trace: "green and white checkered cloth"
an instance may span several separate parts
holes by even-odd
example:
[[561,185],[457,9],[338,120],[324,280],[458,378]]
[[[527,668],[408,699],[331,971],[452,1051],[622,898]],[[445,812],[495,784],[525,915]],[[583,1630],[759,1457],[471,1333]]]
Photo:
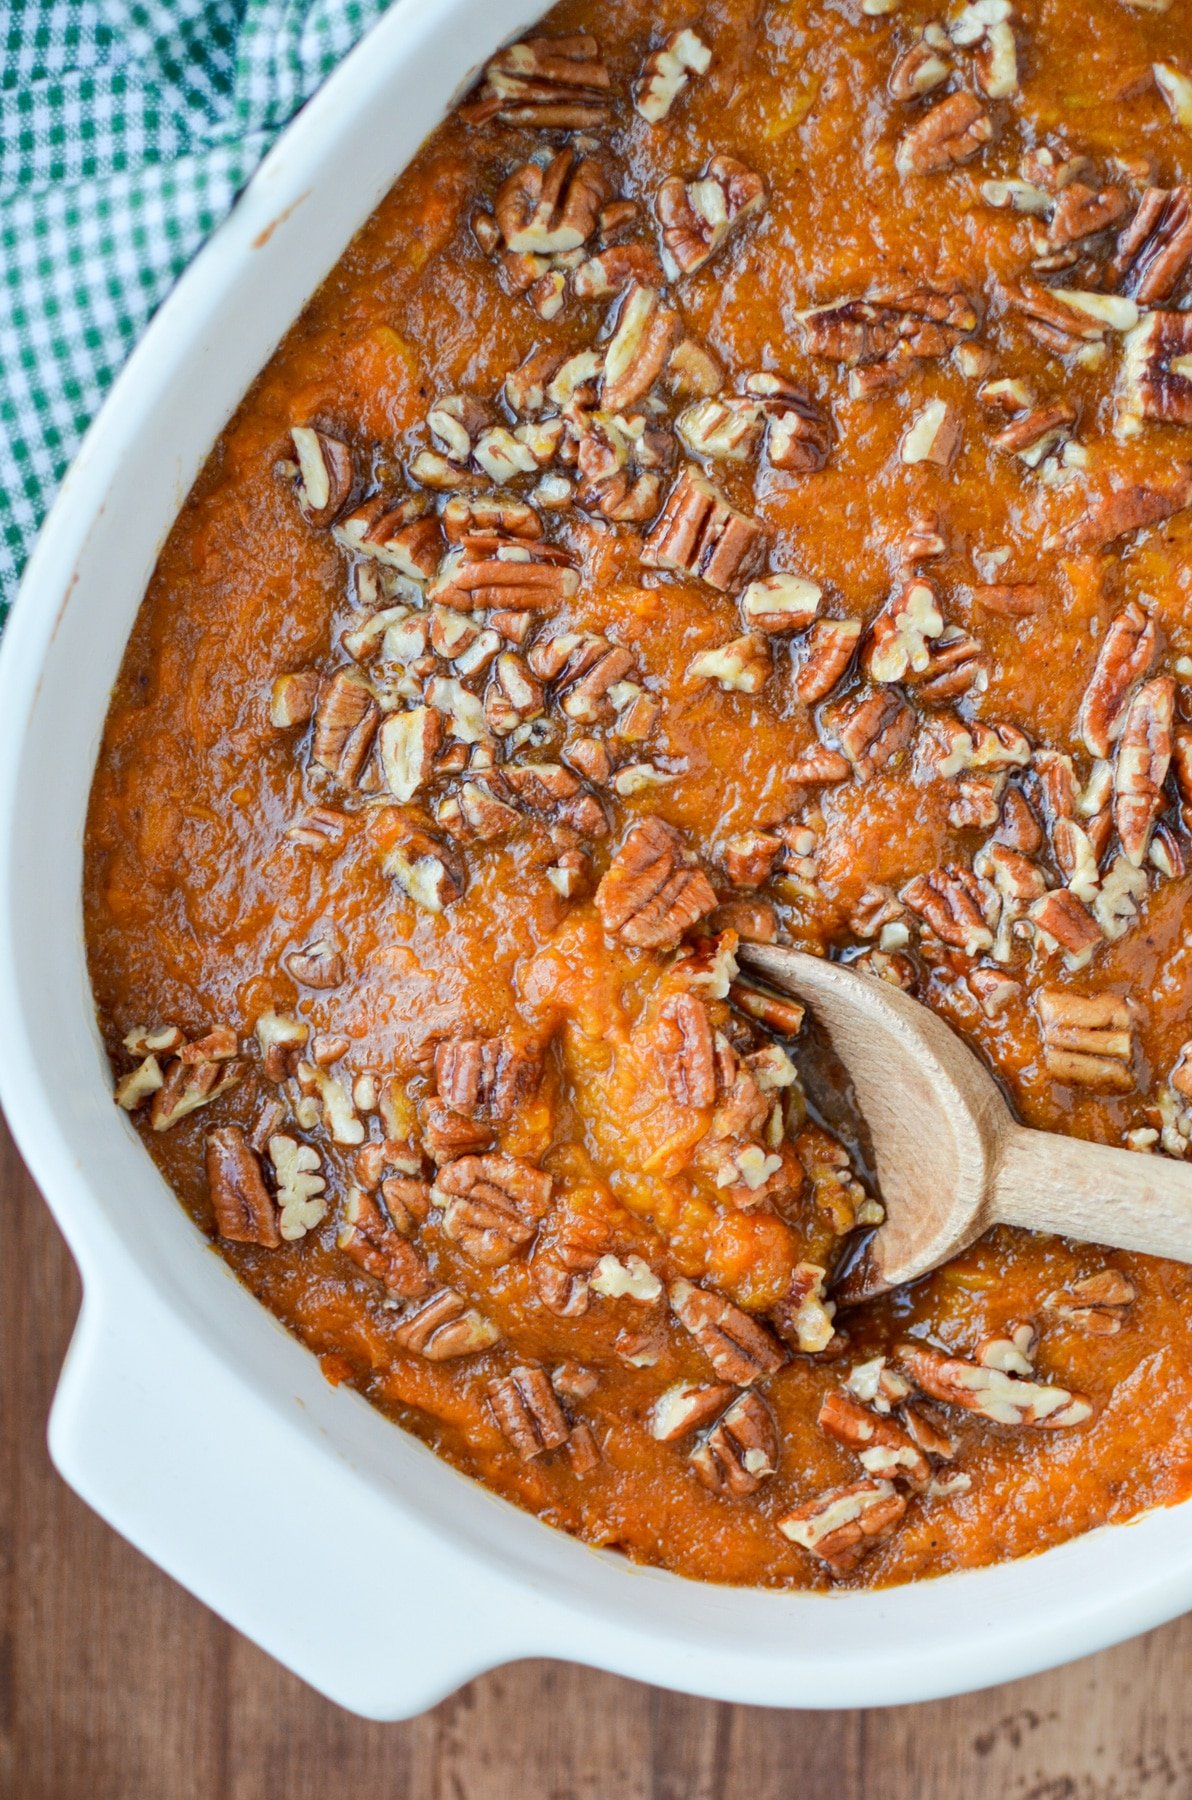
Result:
[[7,608],[36,532],[89,421],[135,342],[180,272],[226,213],[283,126],[383,10],[389,0],[0,0],[0,523],[0,620]]

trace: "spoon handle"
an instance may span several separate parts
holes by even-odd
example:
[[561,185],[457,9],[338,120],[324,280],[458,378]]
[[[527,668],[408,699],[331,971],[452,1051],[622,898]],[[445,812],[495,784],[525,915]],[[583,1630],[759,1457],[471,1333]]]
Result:
[[1077,1238],[1192,1263],[1192,1167],[1164,1157],[1119,1149],[1074,1138],[1014,1127],[1005,1136],[994,1177],[990,1211],[996,1221]]

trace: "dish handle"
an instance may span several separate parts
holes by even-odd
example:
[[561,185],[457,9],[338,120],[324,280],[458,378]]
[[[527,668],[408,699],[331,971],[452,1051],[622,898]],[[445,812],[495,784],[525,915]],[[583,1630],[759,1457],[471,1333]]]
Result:
[[[349,1710],[377,1720],[405,1719],[429,1707],[480,1672],[542,1651],[545,1633],[522,1592],[476,1568],[407,1506],[396,1516],[392,1496],[329,1444],[299,1397],[270,1408],[254,1385],[142,1288],[122,1301],[105,1286],[102,1294],[86,1294],[48,1423],[51,1456],[62,1477],[109,1524],[226,1620],[319,1691]],[[312,1455],[311,1430],[323,1440]]]

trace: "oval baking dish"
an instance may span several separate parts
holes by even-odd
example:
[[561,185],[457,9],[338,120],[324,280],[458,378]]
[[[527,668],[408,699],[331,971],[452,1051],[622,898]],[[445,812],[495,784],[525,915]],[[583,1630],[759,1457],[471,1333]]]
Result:
[[587,1548],[492,1497],[343,1389],[242,1290],[170,1197],[112,1098],[85,965],[81,912],[82,833],[97,744],[123,648],[161,545],[210,446],[294,316],[485,54],[528,22],[524,0],[401,0],[287,131],[233,213],[160,311],[89,435],[42,535],[0,653],[0,703],[7,741],[0,787],[0,1089],[17,1139],[79,1261],[85,1303],[51,1418],[52,1453],[65,1478],[112,1525],[256,1642],[341,1704],[379,1719],[410,1715],[479,1670],[526,1655],[560,1656],[720,1699],[811,1708],[914,1701],[1008,1679],[1099,1648],[1174,1615],[1192,1603],[1192,1537],[1187,1504],[1077,1539],[1036,1558],[895,1589],[824,1595],[704,1587]]

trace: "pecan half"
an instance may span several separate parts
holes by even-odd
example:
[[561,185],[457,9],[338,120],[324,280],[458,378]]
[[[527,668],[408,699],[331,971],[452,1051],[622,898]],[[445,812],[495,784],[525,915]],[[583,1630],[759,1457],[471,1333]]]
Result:
[[823,727],[834,737],[858,780],[868,779],[890,763],[910,742],[915,726],[915,714],[900,696],[888,687],[874,692],[862,693],[825,709]]
[[393,1336],[399,1347],[434,1361],[450,1360],[477,1353],[490,1347],[500,1340],[500,1330],[453,1289],[444,1286],[405,1313]]
[[667,1090],[677,1104],[705,1109],[714,1105],[717,1093],[717,1071],[714,1038],[707,1008],[701,1000],[691,994],[680,994],[667,1000],[660,1012],[660,1046],[666,1059]]
[[1079,897],[1069,889],[1059,888],[1045,894],[1031,905],[1027,915],[1045,949],[1050,952],[1063,951],[1066,967],[1075,970],[1086,965],[1102,937],[1100,926]]
[[610,77],[596,39],[585,32],[555,37],[534,36],[500,50],[487,64],[482,81],[474,97],[461,107],[461,114],[469,123],[480,124],[494,118],[507,125],[546,129],[590,129],[605,123],[610,103]]
[[1077,1327],[1095,1335],[1115,1335],[1120,1331],[1126,1315],[1138,1295],[1134,1283],[1115,1269],[1108,1268],[1073,1282],[1065,1289],[1052,1292],[1043,1303],[1046,1309]]
[[663,264],[672,280],[700,269],[747,218],[761,211],[766,203],[766,186],[763,179],[737,158],[721,153],[712,158],[703,176],[688,182],[677,176],[670,177],[660,186],[655,203],[662,234]]
[[681,473],[667,499],[663,511],[642,546],[641,561],[646,566],[678,571],[697,577],[723,592],[751,574],[760,560],[765,542],[760,524],[733,509],[713,485],[690,464]]
[[1156,652],[1156,632],[1154,620],[1133,600],[1113,618],[1100,644],[1094,670],[1082,700],[1079,728],[1084,743],[1094,757],[1107,758],[1123,728],[1133,687],[1148,673]]
[[652,124],[660,123],[667,115],[694,75],[706,72],[711,60],[711,51],[695,30],[684,28],[670,33],[662,45],[648,55],[633,89],[634,106],[640,116]]
[[862,1480],[850,1485],[829,1490],[778,1519],[778,1528],[786,1537],[827,1564],[835,1575],[845,1575],[853,1571],[869,1551],[891,1536],[907,1510],[907,1498],[888,1481]]
[[[321,991],[338,987],[344,981],[346,972],[343,954],[324,938],[312,942],[303,948],[286,953],[282,958],[284,969],[301,985]],[[305,1035],[300,1041],[305,1043]]]
[[381,716],[379,707],[367,682],[350,671],[339,670],[321,691],[317,706],[311,755],[313,760],[346,786],[355,785],[369,753]]
[[968,956],[976,956],[991,948],[994,941],[990,923],[992,893],[971,870],[955,864],[943,866],[913,879],[898,895],[904,904],[919,915],[941,943],[961,951]]
[[578,574],[566,553],[556,545],[476,533],[448,553],[427,593],[428,600],[463,612],[497,608],[507,612],[550,611],[577,592]]
[[901,360],[942,358],[978,327],[979,313],[965,294],[955,289],[939,290],[915,284],[876,291],[864,299],[847,299],[805,311],[799,317],[810,354],[835,360],[853,368],[892,357]]
[[579,249],[596,230],[601,209],[612,196],[611,184],[601,164],[593,156],[577,160],[574,149],[567,147],[557,152],[545,167],[532,160],[520,166],[509,175],[497,193],[493,211],[509,251],[547,255]]
[[727,1383],[696,1387],[686,1383],[680,1383],[662,1393],[651,1410],[650,1433],[659,1442],[674,1442],[708,1424],[717,1417],[734,1397],[735,1389]]
[[359,1187],[349,1190],[344,1209],[344,1223],[337,1236],[336,1243],[364,1272],[378,1281],[392,1295],[406,1299],[419,1299],[431,1292],[433,1283],[424,1261],[400,1233],[375,1197]]
[[816,622],[801,645],[793,675],[793,688],[797,699],[805,705],[810,706],[827,697],[843,678],[849,667],[861,635],[862,626],[858,620],[825,619]]
[[993,123],[985,107],[973,95],[959,91],[938,102],[903,133],[895,152],[895,166],[901,175],[923,175],[939,172],[971,161],[993,137]]
[[1123,1094],[1131,1092],[1136,1084],[1132,1066],[1134,1050],[1133,1025],[1128,1004],[1112,994],[1078,995],[1066,989],[1041,989],[1035,1001],[1041,1026],[1045,1067],[1057,1078],[1069,1085],[1088,1088],[1098,1092]]
[[623,413],[645,396],[663,371],[682,334],[682,322],[675,309],[665,304],[655,289],[635,283],[626,292],[619,305],[616,328],[604,351],[601,397],[605,411],[612,414]]
[[930,1462],[905,1428],[891,1416],[882,1416],[870,1410],[847,1392],[834,1391],[825,1396],[816,1421],[827,1435],[856,1453],[867,1474],[886,1480],[903,1480],[919,1491],[925,1490],[933,1474]]
[[1154,487],[1142,482],[1133,482],[1105,493],[1093,501],[1083,515],[1062,533],[1061,541],[1067,549],[1078,552],[1102,549],[1122,537],[1163,522],[1192,503],[1192,476],[1185,474],[1173,485]]
[[1083,1424],[1092,1416],[1092,1403],[1078,1392],[984,1367],[924,1344],[905,1342],[898,1347],[898,1362],[922,1390],[937,1400],[960,1407],[998,1424],[1053,1429]]
[[691,1453],[688,1459],[702,1485],[711,1491],[739,1499],[751,1496],[776,1469],[779,1449],[776,1423],[770,1407],[760,1394],[750,1391],[739,1396]]
[[260,1162],[240,1128],[228,1126],[207,1134],[205,1153],[206,1176],[217,1232],[225,1240],[277,1248],[281,1242],[276,1207],[265,1183]]
[[597,888],[595,903],[607,932],[638,948],[662,948],[674,946],[693,923],[716,908],[716,895],[704,873],[690,863],[681,833],[658,818],[648,818],[632,827]]
[[1133,867],[1140,867],[1146,858],[1153,828],[1165,804],[1163,789],[1172,757],[1175,698],[1175,679],[1164,677],[1147,681],[1136,694],[1125,715],[1119,741],[1115,769],[1114,817],[1123,850]]
[[498,1427],[523,1461],[530,1460],[564,1443],[570,1435],[570,1427],[545,1371],[539,1365],[518,1365],[506,1376],[488,1383],[486,1390],[489,1404]]
[[1106,273],[1107,283],[1136,300],[1140,305],[1150,307],[1175,297],[1192,262],[1192,190],[1182,185],[1168,191],[1154,186],[1145,189],[1131,223],[1122,233]]
[[549,1203],[553,1180],[547,1173],[515,1157],[495,1153],[478,1156],[466,1156],[440,1167],[431,1191],[433,1199],[443,1207],[443,1229],[446,1236],[458,1244],[475,1262],[492,1267],[508,1261],[518,1248],[529,1242]]
[[680,1322],[698,1343],[720,1379],[742,1387],[750,1386],[772,1374],[787,1361],[786,1352],[768,1330],[721,1296],[681,1279],[672,1284],[669,1291],[670,1304]]
[[468,1118],[507,1121],[536,1090],[542,1074],[542,1047],[537,1041],[520,1039],[507,1032],[491,1038],[459,1037],[446,1040],[436,1047],[433,1066],[439,1099],[452,1110]]
[[287,1241],[297,1240],[321,1222],[327,1211],[325,1195],[326,1182],[321,1172],[321,1159],[314,1148],[284,1133],[274,1133],[268,1137],[268,1155],[275,1174],[280,1236]]
[[1192,314],[1185,312],[1149,312],[1138,326],[1126,335],[1119,382],[1119,430],[1149,421],[1192,426]]
[[329,434],[310,427],[293,427],[291,435],[298,467],[297,499],[307,521],[318,528],[331,524],[347,502],[353,485],[352,456],[347,445]]

